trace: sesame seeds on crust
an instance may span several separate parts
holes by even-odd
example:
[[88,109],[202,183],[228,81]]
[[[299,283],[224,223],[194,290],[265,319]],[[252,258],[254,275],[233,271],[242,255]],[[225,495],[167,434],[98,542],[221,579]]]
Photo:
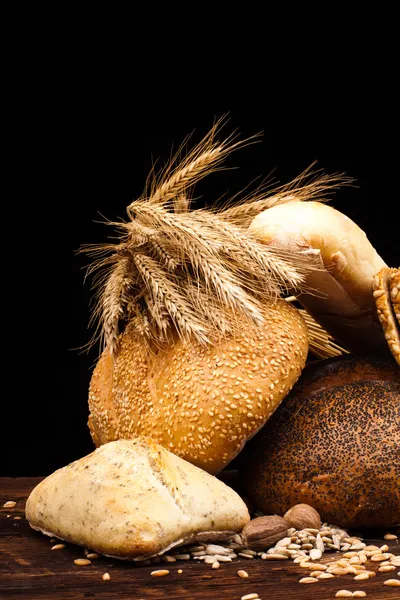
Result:
[[[121,337],[120,349],[115,357],[101,358],[93,374],[89,397],[91,433],[94,441],[99,440],[103,443],[112,439],[124,438],[128,439],[141,435],[149,436],[172,452],[212,473],[218,472],[239,453],[247,439],[259,430],[289,391],[299,376],[307,358],[308,344],[306,325],[296,308],[281,300],[265,308],[265,325],[261,327],[247,327],[242,334],[221,343],[216,347],[183,344],[179,342],[150,356],[141,342],[128,327]],[[107,372],[109,365],[104,360],[113,360],[112,376]]]

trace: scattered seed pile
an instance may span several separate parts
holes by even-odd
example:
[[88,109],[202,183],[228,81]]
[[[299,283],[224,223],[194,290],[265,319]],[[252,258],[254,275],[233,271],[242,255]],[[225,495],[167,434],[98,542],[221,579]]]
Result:
[[[280,561],[290,560],[305,571],[305,575],[299,579],[299,584],[313,584],[340,576],[348,575],[361,584],[377,574],[372,568],[378,566],[378,572],[388,574],[388,578],[382,584],[388,587],[400,587],[400,556],[390,552],[387,543],[381,546],[365,544],[360,537],[350,536],[348,532],[334,525],[322,523],[321,527],[298,529],[292,527],[287,530],[287,535],[265,551],[257,551],[244,547],[242,535],[233,536],[229,542],[222,544],[195,544],[183,546],[161,556],[138,562],[138,565],[151,565],[157,563],[174,563],[180,560],[192,560],[201,561],[216,570],[224,563],[231,562],[238,558]],[[102,556],[85,548],[84,557],[73,560],[76,566],[83,567],[91,564],[92,560],[98,559]],[[340,589],[335,594],[335,598],[362,598],[368,595],[364,590],[351,591],[346,589]],[[149,574],[154,578],[169,576],[171,571],[160,567]],[[50,537],[51,551],[62,550],[67,546]],[[247,593],[240,600],[262,600],[257,593]],[[249,573],[242,568],[237,571],[238,578],[249,579]],[[393,533],[387,533],[383,538],[388,541],[396,541],[399,537]],[[2,507],[11,509],[15,508],[17,502],[8,501]],[[333,560],[327,561],[323,554],[338,552]],[[106,572],[101,576],[104,583],[111,580],[110,574]],[[265,516],[256,511],[252,517]],[[183,569],[178,569],[177,573],[181,574]]]
[[[380,563],[379,570],[383,572],[395,571],[400,565],[400,557],[389,552],[389,548],[386,544],[380,547],[373,545],[368,546],[358,537],[350,537],[346,531],[324,522],[320,529],[308,528],[301,530],[290,528],[286,537],[277,542],[274,546],[263,552],[248,549],[239,543],[241,536],[234,536],[230,542],[223,545],[211,544],[200,544],[181,547],[162,556],[143,561],[139,564],[151,564],[161,562],[172,563],[178,560],[196,560],[201,561],[215,569],[219,567],[221,563],[231,562],[237,558],[269,560],[279,561],[289,560],[303,568],[308,570],[310,576],[313,580],[331,578],[337,575],[352,574],[362,580],[374,576],[375,572],[367,570],[366,562]],[[317,562],[327,552],[342,552],[341,557],[328,563],[322,564]],[[398,537],[393,534],[388,534],[384,537],[388,540],[394,540]]]
[[[350,536],[347,531],[324,522],[320,528],[306,528],[299,531],[293,527],[287,530],[287,536],[278,541],[275,545],[264,551],[257,551],[246,548],[240,535],[233,536],[230,541],[223,544],[194,544],[178,547],[160,556],[138,562],[142,566],[163,563],[174,563],[178,561],[200,561],[214,569],[218,569],[222,563],[229,563],[239,558],[250,560],[258,559],[270,561],[283,561],[290,560],[308,573],[298,581],[302,584],[311,584],[338,576],[351,575],[355,581],[365,581],[377,574],[371,567],[379,565],[378,572],[395,574],[400,567],[400,556],[389,552],[388,544],[380,546],[366,545],[360,537]],[[74,563],[79,566],[90,565],[92,559],[98,559],[99,555],[84,549],[85,558],[75,559]],[[318,562],[325,553],[342,553],[331,561],[322,563]],[[337,597],[364,597],[356,593],[340,590]],[[160,569],[150,573],[155,577],[169,575],[168,569]],[[388,586],[400,586],[400,579],[388,579],[383,583]],[[388,532],[384,537],[387,541],[397,540],[398,536]],[[65,548],[65,543],[52,545],[52,550],[61,550]],[[242,578],[248,578],[248,573],[240,568],[237,575]],[[110,576],[106,573],[103,580],[108,580]],[[54,544],[57,539],[51,538],[50,542]],[[255,517],[263,515],[255,513]],[[396,575],[400,577],[400,569]]]

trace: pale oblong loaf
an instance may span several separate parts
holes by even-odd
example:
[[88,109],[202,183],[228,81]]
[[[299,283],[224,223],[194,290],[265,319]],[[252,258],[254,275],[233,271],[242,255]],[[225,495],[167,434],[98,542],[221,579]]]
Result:
[[146,345],[135,334],[133,327],[128,326],[120,338],[119,350],[113,356],[106,348],[97,364],[91,379],[89,394],[89,426],[92,437],[97,446],[116,439],[129,439],[141,435],[149,436],[176,454],[211,473],[218,473],[240,452],[247,440],[261,428],[298,379],[305,364],[308,351],[307,327],[299,311],[284,300],[279,299],[264,308],[265,324],[261,326],[251,325],[246,321],[241,332],[234,338],[227,339],[216,346],[189,345],[178,341],[173,345],[152,355],[146,349]]
[[302,249],[307,252],[316,269],[307,275],[306,281],[309,291],[305,290],[298,294],[298,299],[304,307],[337,341],[348,349],[357,352],[381,351],[387,353],[387,345],[377,315],[373,295],[373,278],[386,264],[373,247],[365,233],[354,221],[328,204],[317,202],[294,202],[278,205],[266,210],[254,218],[250,225],[250,229],[258,240],[290,252]]
[[185,542],[221,540],[241,531],[249,519],[247,507],[238,494],[221,481],[169,452],[149,439],[139,438],[135,440],[111,442],[50,475],[34,488],[26,503],[26,515],[31,527],[51,536],[88,548],[105,555],[128,560],[140,560],[150,556],[161,554],[170,548]]

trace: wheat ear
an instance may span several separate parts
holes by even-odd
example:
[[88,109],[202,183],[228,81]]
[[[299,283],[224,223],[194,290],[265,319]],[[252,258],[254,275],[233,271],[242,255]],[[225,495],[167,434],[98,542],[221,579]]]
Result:
[[[192,152],[178,164],[178,153],[158,178],[152,176],[143,196],[128,206],[128,222],[110,223],[120,229],[119,243],[87,247],[82,249],[96,259],[87,272],[93,275],[98,288],[96,308],[92,315],[99,318],[102,338],[112,352],[116,352],[121,325],[132,324],[134,329],[143,334],[143,340],[155,342],[176,339],[176,335],[186,342],[194,340],[202,344],[213,343],[222,336],[230,335],[243,328],[243,320],[260,325],[264,321],[263,306],[291,288],[301,291],[309,266],[307,258],[300,251],[291,255],[279,252],[260,243],[246,228],[251,219],[261,211],[278,203],[295,200],[318,199],[348,181],[343,175],[327,175],[307,170],[290,184],[278,188],[268,195],[262,189],[238,206],[229,206],[222,209],[190,211],[190,198],[194,184],[208,173],[222,168],[222,160],[232,151],[257,140],[257,135],[241,142],[230,136],[224,142],[217,142],[215,136],[221,125],[220,120]],[[319,342],[314,332],[315,348]]]
[[230,310],[237,310],[252,319],[257,323],[262,323],[263,319],[258,302],[245,292],[239,280],[226,267],[219,255],[222,244],[217,244],[217,236],[208,237],[199,225],[185,215],[175,215],[169,213],[159,206],[155,208],[143,203],[135,209],[137,214],[165,232],[169,232],[176,242],[182,255],[182,267],[186,270],[189,263],[195,272],[200,274],[206,288],[213,289],[219,300],[223,304]]
[[206,329],[199,320],[187,301],[181,294],[175,282],[167,278],[164,272],[155,260],[148,256],[141,254],[135,254],[133,258],[134,262],[140,273],[147,288],[147,292],[151,295],[155,303],[159,302],[165,309],[175,324],[180,335],[185,340],[189,340],[192,336],[205,345],[210,341],[206,334]]
[[[151,181],[149,190],[145,190],[143,197],[151,203],[165,206],[169,201],[174,201],[176,206],[185,211],[188,209],[188,192],[198,180],[203,178],[208,174],[221,168],[221,164],[229,154],[233,151],[258,141],[259,135],[255,135],[244,140],[236,140],[235,134],[231,135],[221,142],[216,142],[215,137],[225,123],[225,117],[216,122],[209,132],[193,150],[184,158],[180,160],[179,152],[170,162],[158,178],[154,175]],[[135,201],[127,207],[128,215],[134,215]]]
[[235,205],[226,208],[222,208],[220,214],[222,218],[232,222],[241,227],[248,227],[255,216],[267,209],[279,204],[297,201],[328,201],[327,194],[331,194],[341,187],[354,185],[354,179],[342,173],[327,174],[319,170],[314,170],[316,164],[314,161],[310,166],[288,184],[281,185],[268,192],[261,192],[245,197]]
[[111,352],[116,350],[119,331],[119,321],[124,315],[124,305],[126,301],[125,294],[131,282],[131,277],[130,260],[126,257],[121,257],[115,266],[107,280],[101,299],[101,318],[103,327],[104,337]]
[[[277,289],[298,288],[304,280],[304,275],[308,267],[309,261],[303,260],[301,265],[298,256],[296,261],[286,253],[280,252],[259,242],[249,233],[229,222],[219,218],[215,214],[212,218],[203,211],[194,211],[192,215],[193,219],[202,222],[221,234],[227,241],[222,245],[223,253],[229,257],[233,258],[244,272],[255,273],[258,266],[258,276],[265,280],[264,285],[275,282]],[[286,261],[282,256],[286,255]],[[270,291],[274,289],[273,284]]]

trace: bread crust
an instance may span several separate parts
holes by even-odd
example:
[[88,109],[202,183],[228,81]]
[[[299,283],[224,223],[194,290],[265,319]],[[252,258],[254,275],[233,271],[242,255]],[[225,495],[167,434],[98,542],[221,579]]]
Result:
[[302,372],[301,376],[293,388],[289,395],[301,399],[307,400],[312,394],[338,386],[356,381],[379,380],[396,382],[400,384],[400,370],[396,368],[396,364],[391,356],[371,355],[357,354],[353,353],[320,360],[308,362]]
[[400,269],[384,267],[375,275],[373,283],[373,294],[379,319],[389,348],[399,366],[400,364],[400,330],[398,310],[398,302],[397,298],[400,285]]
[[283,300],[279,299],[264,309],[265,325],[260,327],[246,323],[242,333],[213,347],[205,347],[195,344],[189,345],[178,342],[151,355],[130,326],[121,336],[118,353],[112,357],[106,349],[96,366],[90,383],[89,400],[91,434],[96,445],[115,439],[129,439],[146,434],[176,454],[211,473],[217,473],[239,453],[246,441],[261,428],[298,379],[306,361],[308,349],[307,327],[298,310]]
[[88,548],[105,555],[128,560],[139,560],[162,553],[173,547],[190,541],[226,539],[230,536],[241,531],[250,518],[245,504],[236,492],[217,479],[174,455],[148,438],[138,438],[131,441],[121,440],[103,445],[92,453],[55,472],[36,486],[29,496],[26,506],[26,516],[32,527],[48,535]]
[[400,524],[400,383],[393,381],[382,381],[370,379],[350,382],[306,394],[302,386],[298,395],[296,389],[287,397],[264,428],[246,447],[241,457],[240,475],[247,495],[257,508],[267,514],[283,515],[292,506],[298,503],[310,503],[320,514],[322,520],[344,527],[391,527]]

